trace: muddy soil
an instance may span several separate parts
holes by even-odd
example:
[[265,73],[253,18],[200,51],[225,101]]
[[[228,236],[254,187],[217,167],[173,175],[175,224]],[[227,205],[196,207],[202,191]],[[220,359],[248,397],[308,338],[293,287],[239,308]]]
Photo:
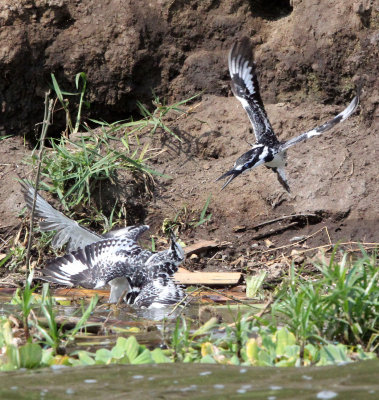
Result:
[[[153,235],[161,236],[162,221],[178,219],[181,238],[187,245],[202,240],[216,240],[221,246],[186,260],[188,269],[229,270],[238,269],[255,271],[265,267],[275,278],[286,265],[279,255],[312,249],[340,241],[374,243],[379,242],[378,228],[378,91],[378,11],[372,2],[335,0],[327,4],[317,1],[266,2],[256,1],[164,1],[139,8],[132,2],[108,1],[102,8],[98,1],[39,2],[6,0],[0,9],[3,23],[0,65],[3,115],[0,125],[1,133],[15,135],[0,142],[0,176],[1,180],[0,215],[1,253],[6,253],[20,225],[18,215],[24,204],[16,178],[33,176],[32,168],[21,160],[30,155],[36,138],[34,125],[43,118],[43,94],[52,71],[65,88],[72,82],[74,74],[84,70],[88,76],[88,98],[93,106],[84,116],[111,121],[135,115],[137,99],[151,106],[151,88],[170,102],[204,91],[191,105],[186,116],[171,115],[165,122],[182,138],[181,143],[163,131],[143,138],[151,147],[165,150],[150,161],[150,165],[172,178],[156,178],[152,196],[139,205],[142,209],[128,223],[149,223]],[[287,172],[292,194],[285,193],[271,170],[261,166],[236,179],[223,191],[217,178],[232,167],[237,157],[248,150],[254,139],[246,114],[230,91],[227,63],[227,53],[233,41],[246,33],[254,44],[263,100],[274,129],[281,140],[285,140],[324,122],[341,111],[354,96],[356,83],[362,84],[361,106],[358,112],[329,132],[289,150]],[[211,220],[196,228],[188,227],[188,221],[199,216],[209,196]],[[64,115],[57,110],[49,134],[57,136],[64,128]]]

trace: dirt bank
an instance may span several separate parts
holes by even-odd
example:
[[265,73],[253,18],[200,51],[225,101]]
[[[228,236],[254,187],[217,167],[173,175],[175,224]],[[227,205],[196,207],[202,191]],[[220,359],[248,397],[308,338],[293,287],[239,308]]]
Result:
[[[85,116],[112,121],[136,114],[136,99],[151,105],[151,88],[170,102],[188,97],[200,91],[205,92],[191,107],[192,112],[185,117],[166,121],[183,138],[181,143],[162,133],[148,139],[153,147],[166,150],[151,161],[152,166],[169,175],[172,179],[157,178],[153,197],[145,206],[145,223],[151,224],[153,233],[158,232],[165,218],[173,219],[178,213],[185,220],[184,209],[198,216],[210,194],[211,221],[193,230],[183,230],[183,240],[189,243],[203,239],[213,239],[226,243],[220,250],[207,253],[208,258],[188,261],[195,268],[238,268],[255,265],[269,255],[255,252],[293,243],[295,239],[318,233],[305,242],[309,249],[332,240],[378,242],[377,228],[379,207],[377,175],[378,141],[378,64],[378,11],[371,1],[283,1],[276,2],[250,1],[181,1],[141,2],[108,0],[58,1],[5,0],[0,7],[1,36],[0,47],[0,96],[2,104],[1,133],[17,135],[0,142],[1,161],[0,230],[4,241],[13,235],[19,224],[17,213],[24,205],[15,177],[30,175],[30,167],[21,163],[21,159],[32,152],[28,143],[35,139],[34,124],[41,120],[43,113],[43,96],[53,71],[64,89],[69,89],[77,72],[84,71],[88,74],[88,98],[92,106]],[[231,94],[227,66],[227,53],[233,41],[245,33],[253,40],[263,98],[272,124],[280,139],[287,139],[315,126],[341,111],[354,95],[356,82],[361,82],[363,89],[360,111],[331,131],[289,151],[287,172],[292,191],[291,195],[285,194],[272,172],[262,166],[237,179],[222,192],[215,179],[232,166],[237,156],[247,150],[254,139],[243,109]],[[64,128],[64,113],[56,111],[50,133],[57,136]],[[260,223],[282,218],[274,223],[258,227]],[[290,254],[293,247],[281,250]],[[287,218],[291,213],[304,215]]]

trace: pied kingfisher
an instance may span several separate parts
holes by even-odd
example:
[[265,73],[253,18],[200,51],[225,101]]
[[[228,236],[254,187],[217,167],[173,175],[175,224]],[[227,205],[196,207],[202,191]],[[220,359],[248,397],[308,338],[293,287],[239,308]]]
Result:
[[232,169],[220,176],[216,181],[229,177],[221,190],[225,188],[232,180],[242,173],[263,164],[277,173],[278,179],[287,192],[291,191],[290,190],[286,177],[284,168],[286,164],[286,150],[294,145],[312,137],[319,135],[328,130],[338,123],[343,121],[349,117],[356,109],[359,103],[359,92],[346,109],[326,123],[285,142],[280,142],[276,136],[272,128],[266,113],[260,94],[255,65],[252,59],[252,49],[250,41],[247,37],[243,37],[240,41],[235,42],[230,51],[228,59],[229,69],[232,81],[231,85],[233,93],[240,102],[247,113],[254,130],[256,141],[252,148],[237,159]]
[[[54,248],[60,247],[67,243],[68,254],[50,261],[42,271],[43,275],[40,279],[69,286],[82,286],[86,288],[100,288],[109,283],[111,289],[109,303],[116,303],[124,292],[127,291],[125,299],[127,303],[142,307],[158,307],[176,303],[184,297],[184,291],[172,281],[172,277],[185,258],[183,250],[172,235],[170,249],[155,253],[141,248],[137,243],[138,238],[150,227],[146,225],[133,226],[111,231],[104,235],[99,235],[81,226],[54,208],[37,193],[35,212],[35,216],[44,220],[40,222],[40,230],[45,231],[57,231],[52,243]],[[28,208],[32,209],[35,188],[21,182],[22,191]]]

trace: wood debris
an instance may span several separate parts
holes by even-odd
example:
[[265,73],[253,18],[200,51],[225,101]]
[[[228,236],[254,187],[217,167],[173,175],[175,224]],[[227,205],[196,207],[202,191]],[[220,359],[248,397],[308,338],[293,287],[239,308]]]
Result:
[[210,249],[224,247],[230,243],[226,242],[221,243],[217,241],[212,240],[208,241],[204,240],[191,245],[185,247],[184,250],[186,254],[187,257],[189,257],[193,254],[199,255],[200,254]]
[[238,284],[241,278],[241,272],[178,272],[174,275],[174,279],[176,283],[184,285],[233,285]]

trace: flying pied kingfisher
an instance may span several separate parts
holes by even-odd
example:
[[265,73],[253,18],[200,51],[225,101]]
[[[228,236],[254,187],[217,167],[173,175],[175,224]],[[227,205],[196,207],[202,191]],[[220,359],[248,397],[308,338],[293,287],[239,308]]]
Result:
[[228,178],[221,190],[225,188],[232,180],[242,173],[263,164],[274,171],[277,175],[279,181],[288,193],[290,190],[286,177],[284,168],[286,164],[286,150],[294,145],[312,137],[319,135],[346,119],[356,110],[359,103],[359,92],[346,109],[326,123],[285,142],[280,142],[274,132],[267,116],[260,94],[255,65],[252,59],[252,49],[250,41],[247,37],[243,37],[239,41],[235,42],[230,51],[228,59],[229,69],[232,81],[231,85],[233,93],[240,102],[247,113],[253,128],[256,139],[256,143],[252,145],[250,150],[240,156],[236,161],[232,169],[220,176],[216,181],[226,178]]

